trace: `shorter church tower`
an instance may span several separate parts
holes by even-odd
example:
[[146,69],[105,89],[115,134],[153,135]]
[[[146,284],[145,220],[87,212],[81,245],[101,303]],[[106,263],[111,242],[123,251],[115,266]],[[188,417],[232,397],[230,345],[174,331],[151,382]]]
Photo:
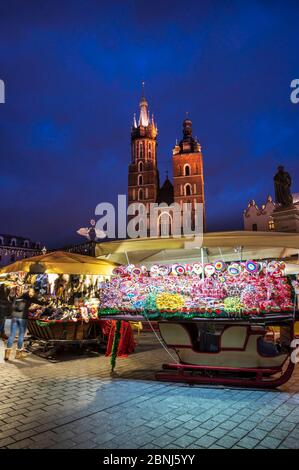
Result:
[[140,115],[137,123],[135,114],[131,131],[131,162],[129,166],[128,185],[128,204],[141,202],[147,206],[151,203],[155,203],[157,199],[159,188],[159,175],[157,165],[157,137],[158,131],[154,119],[150,117],[148,109],[148,103],[144,95],[144,88],[140,104]]
[[[180,204],[183,208],[183,203],[192,203],[192,224],[191,228],[194,229],[195,211],[195,202],[205,204],[203,166],[201,147],[199,143],[192,135],[192,122],[190,119],[186,118],[183,123],[183,139],[173,147],[173,175],[174,197],[174,202]],[[203,225],[205,229],[205,210],[204,208],[203,218],[204,216]]]

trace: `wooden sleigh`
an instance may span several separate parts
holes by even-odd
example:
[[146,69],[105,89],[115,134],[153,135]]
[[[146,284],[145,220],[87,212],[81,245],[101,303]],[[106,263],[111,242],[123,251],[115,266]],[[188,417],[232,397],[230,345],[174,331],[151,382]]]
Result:
[[[192,384],[211,384],[261,388],[272,388],[280,386],[289,380],[293,372],[295,365],[291,359],[291,342],[294,337],[294,319],[283,319],[272,322],[279,334],[282,343],[280,349],[274,354],[264,350],[265,339],[271,330],[271,322],[263,323],[251,323],[247,321],[229,322],[221,322],[205,321],[205,328],[202,320],[182,321],[159,321],[160,334],[167,347],[175,351],[179,359],[179,363],[163,364],[163,371],[157,373],[155,377],[159,380],[184,382]],[[214,330],[213,334],[205,332],[207,324],[213,324]],[[205,335],[205,341],[203,341],[202,335]]]

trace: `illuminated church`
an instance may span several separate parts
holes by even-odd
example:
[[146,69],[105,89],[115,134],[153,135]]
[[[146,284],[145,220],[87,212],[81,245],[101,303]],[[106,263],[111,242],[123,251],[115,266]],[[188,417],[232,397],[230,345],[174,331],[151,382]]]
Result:
[[[184,203],[191,203],[192,207],[191,220],[194,229],[194,211],[195,203],[205,203],[204,190],[203,161],[200,143],[192,135],[192,121],[187,118],[183,121],[183,139],[176,143],[172,151],[173,183],[167,176],[165,181],[160,186],[157,152],[157,141],[158,129],[154,118],[150,116],[148,104],[143,92],[139,105],[140,109],[138,120],[134,117],[131,133],[131,162],[129,166],[128,185],[128,203],[142,203],[149,209],[149,203],[167,204],[178,203],[182,209]],[[159,214],[159,231],[165,221],[171,228],[172,218],[171,211],[161,210]],[[181,227],[183,222],[181,216]]]

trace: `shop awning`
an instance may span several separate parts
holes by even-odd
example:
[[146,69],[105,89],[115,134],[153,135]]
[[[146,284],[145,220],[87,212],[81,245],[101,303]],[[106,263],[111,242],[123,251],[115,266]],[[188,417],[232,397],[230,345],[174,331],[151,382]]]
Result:
[[99,259],[83,255],[61,251],[57,251],[17,261],[0,269],[0,274],[4,273],[17,272],[47,273],[60,274],[94,275],[110,275],[116,264],[107,260]]
[[221,259],[225,261],[243,260],[250,259],[268,259],[272,258],[283,259],[289,259],[299,254],[299,234],[293,233],[267,232],[233,231],[229,232],[217,232],[205,233],[203,237],[202,250],[200,245],[190,246],[190,242],[194,242],[194,237],[129,239],[98,243],[96,246],[96,254],[97,258],[103,259],[107,258],[111,261],[123,264],[129,263],[150,265],[159,262],[159,263],[184,262],[190,262],[196,260],[201,260],[203,255],[204,262],[209,262]]

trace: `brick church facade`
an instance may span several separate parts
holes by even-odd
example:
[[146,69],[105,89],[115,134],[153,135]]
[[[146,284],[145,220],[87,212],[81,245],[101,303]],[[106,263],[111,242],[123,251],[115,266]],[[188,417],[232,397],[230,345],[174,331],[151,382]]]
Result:
[[[184,203],[190,203],[191,213],[191,231],[195,227],[195,202],[205,204],[203,166],[203,161],[200,143],[192,136],[192,121],[187,117],[183,122],[183,133],[182,140],[175,145],[172,152],[173,184],[168,177],[160,187],[157,153],[157,143],[158,129],[153,117],[149,115],[148,103],[143,93],[139,104],[140,108],[138,122],[135,115],[131,131],[131,162],[129,166],[128,183],[128,203],[143,203],[149,211],[150,203],[164,203],[168,205],[178,203],[182,211]],[[171,227],[173,215],[171,210],[160,209],[158,220],[158,235],[167,235],[163,230],[164,226]],[[180,214],[181,229],[183,225],[183,218]],[[205,227],[205,210],[202,221]],[[149,231],[149,221],[147,227]]]

